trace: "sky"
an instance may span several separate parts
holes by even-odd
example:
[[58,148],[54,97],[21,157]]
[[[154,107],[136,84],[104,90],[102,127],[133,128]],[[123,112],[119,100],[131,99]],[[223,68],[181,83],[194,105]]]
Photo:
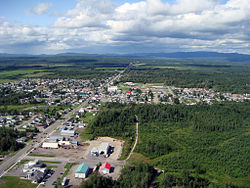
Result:
[[250,0],[5,0],[0,0],[0,53],[23,54],[53,54],[71,52],[79,53],[102,54],[152,53],[184,52],[203,51],[210,51],[228,53],[235,53],[250,54]]

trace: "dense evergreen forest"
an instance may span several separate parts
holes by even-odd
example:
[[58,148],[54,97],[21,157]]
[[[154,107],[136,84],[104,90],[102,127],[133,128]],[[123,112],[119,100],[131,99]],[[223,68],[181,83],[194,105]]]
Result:
[[6,87],[2,87],[0,91],[0,105],[17,105],[21,104],[20,99],[29,98],[30,98],[29,103],[31,104],[35,104],[37,103],[33,98],[38,92],[35,91],[27,93],[17,93],[11,89]]
[[15,151],[23,147],[23,145],[16,142],[16,140],[18,137],[19,133],[13,129],[2,127],[0,129],[0,152],[1,154],[5,154],[9,151]]
[[250,185],[249,178],[250,171],[249,166],[250,147],[249,144],[250,136],[249,132],[250,120],[250,102],[238,103],[231,103],[227,102],[213,105],[198,105],[194,106],[174,105],[151,105],[143,104],[139,105],[131,104],[127,105],[117,104],[106,104],[97,117],[90,125],[90,129],[94,135],[119,137],[133,136],[135,118],[135,113],[139,120],[139,140],[135,152],[139,153],[148,158],[150,164],[165,171],[155,182],[156,186],[161,187],[165,185],[182,185],[194,187],[205,187],[209,185],[218,186],[226,186],[245,187]]

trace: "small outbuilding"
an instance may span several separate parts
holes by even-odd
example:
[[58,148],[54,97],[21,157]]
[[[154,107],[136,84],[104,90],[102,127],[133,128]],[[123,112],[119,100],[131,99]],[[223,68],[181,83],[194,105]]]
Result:
[[89,170],[89,165],[85,163],[81,163],[83,164],[80,164],[75,172],[75,178],[86,178],[88,176]]

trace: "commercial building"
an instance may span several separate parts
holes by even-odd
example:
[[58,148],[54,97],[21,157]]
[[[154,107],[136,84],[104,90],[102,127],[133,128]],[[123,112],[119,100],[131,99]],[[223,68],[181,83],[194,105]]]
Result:
[[59,144],[55,142],[44,142],[42,146],[42,148],[53,149],[58,149],[59,148]]
[[96,156],[104,154],[102,155],[108,155],[109,149],[110,148],[109,143],[105,142],[104,142],[98,147],[93,147],[91,151],[91,154]]
[[109,150],[109,146],[110,148],[109,143],[105,142],[104,142],[102,143],[101,144],[98,148],[99,154],[102,154],[107,155]]
[[74,130],[65,129],[61,130],[61,135],[64,136],[69,136],[73,137],[75,134],[75,130]]
[[87,177],[89,172],[89,168],[88,164],[83,163],[81,164],[80,164],[75,172],[75,178],[86,178]]
[[118,88],[117,86],[111,86],[109,87],[108,88],[108,92],[115,92],[119,89]]

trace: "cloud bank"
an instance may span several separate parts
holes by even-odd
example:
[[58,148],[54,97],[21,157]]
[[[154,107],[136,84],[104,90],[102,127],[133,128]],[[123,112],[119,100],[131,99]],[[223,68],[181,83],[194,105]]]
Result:
[[33,7],[31,11],[35,14],[39,15],[48,13],[48,12],[53,6],[53,4],[51,3],[39,3],[39,4],[34,7]]
[[[160,0],[151,0],[141,1],[134,3],[128,3],[118,6],[110,0],[78,0],[76,7],[57,19],[54,24],[48,27],[42,27],[27,25],[22,25],[6,22],[0,22],[0,51],[7,52],[11,52],[11,49],[18,50],[27,48],[27,53],[54,53],[70,51],[88,53],[118,53],[151,52],[197,51],[203,51],[234,52],[250,54],[250,0],[229,0],[225,2],[218,0],[177,0],[172,3]],[[52,5],[42,5],[34,7],[36,14],[44,14],[50,9]]]

